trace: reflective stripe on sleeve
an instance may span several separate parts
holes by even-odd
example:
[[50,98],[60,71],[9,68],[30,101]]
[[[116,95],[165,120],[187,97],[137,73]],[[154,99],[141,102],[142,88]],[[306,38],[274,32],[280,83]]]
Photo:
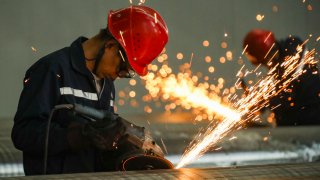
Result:
[[78,89],[74,89],[70,87],[61,87],[60,90],[61,95],[72,95],[78,97],[87,99],[97,101],[98,99],[98,97],[96,93],[84,92],[83,91]]

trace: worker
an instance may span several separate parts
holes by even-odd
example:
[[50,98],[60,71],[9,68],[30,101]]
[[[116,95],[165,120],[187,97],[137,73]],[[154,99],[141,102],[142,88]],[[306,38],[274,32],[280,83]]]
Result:
[[[270,107],[274,113],[277,126],[286,126],[311,125],[320,124],[320,118],[319,114],[320,110],[320,85],[319,70],[315,64],[302,64],[303,65],[298,66],[296,71],[303,70],[303,73],[298,78],[291,82],[287,88],[269,100]],[[303,59],[308,50],[306,46],[300,38],[296,36],[291,36],[282,40],[276,40],[274,33],[268,30],[260,29],[254,29],[247,33],[243,41],[243,47],[247,58],[253,65],[257,65],[261,64],[269,69],[276,67],[277,78],[280,80],[283,76],[284,68],[276,65],[285,61],[285,58],[295,56],[299,57],[299,62]],[[277,90],[281,88],[279,83]]]
[[[23,89],[20,98],[17,111],[14,118],[14,125],[12,131],[12,139],[15,147],[23,152],[23,163],[25,174],[30,175],[43,174],[43,166],[46,128],[51,110],[57,105],[66,104],[78,104],[114,113],[115,92],[114,81],[118,78],[131,78],[136,74],[143,76],[148,73],[147,67],[162,51],[168,40],[168,29],[160,14],[153,9],[145,6],[132,6],[109,12],[107,26],[92,38],[80,37],[69,46],[61,49],[41,58],[27,70],[24,80]],[[48,139],[48,153],[45,174],[77,173],[107,171],[111,171],[115,168],[109,166],[115,158],[116,143],[121,135],[123,123],[118,123],[108,126],[98,121],[89,123],[87,119],[76,116],[66,110],[60,110],[53,114],[50,126],[50,133]],[[99,131],[98,135],[91,134]]]

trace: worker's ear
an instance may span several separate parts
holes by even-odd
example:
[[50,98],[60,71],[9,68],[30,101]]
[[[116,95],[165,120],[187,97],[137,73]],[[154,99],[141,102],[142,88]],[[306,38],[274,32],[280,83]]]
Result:
[[112,39],[108,40],[105,44],[105,48],[111,48],[117,45],[118,43],[115,39]]

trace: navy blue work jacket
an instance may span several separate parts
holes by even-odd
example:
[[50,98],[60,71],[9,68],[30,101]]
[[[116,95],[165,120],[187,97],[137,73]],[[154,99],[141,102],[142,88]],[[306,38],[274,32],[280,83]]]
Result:
[[[23,152],[23,164],[26,175],[43,174],[43,159],[46,128],[50,112],[56,105],[63,104],[72,104],[76,103],[113,112],[114,110],[113,104],[115,96],[115,90],[113,81],[108,79],[104,79],[103,87],[100,94],[97,94],[94,77],[86,67],[84,53],[82,47],[82,43],[88,39],[81,37],[72,43],[70,47],[66,47],[50,54],[42,58],[30,67],[26,73],[24,80],[24,87],[20,97],[18,108],[14,120],[14,124],[12,132],[12,139],[15,147]],[[99,150],[91,148],[78,152],[71,151],[67,139],[67,127],[72,119],[62,110],[56,112],[53,117],[50,129],[47,169],[47,174],[90,172],[104,171]]]
[[[276,96],[270,99],[270,107],[278,107],[273,110],[275,114],[276,121],[278,126],[284,126],[307,125],[320,125],[320,74],[317,65],[305,64],[303,68],[304,73],[302,74],[287,87],[285,91],[283,91]],[[297,52],[296,47],[304,43],[297,37],[292,37],[278,42],[280,48],[279,55],[280,53],[279,60],[282,63],[287,56],[294,56]],[[279,69],[279,77],[282,77],[282,71],[283,70]],[[303,57],[302,51],[299,57]],[[304,50],[307,47],[303,47]]]

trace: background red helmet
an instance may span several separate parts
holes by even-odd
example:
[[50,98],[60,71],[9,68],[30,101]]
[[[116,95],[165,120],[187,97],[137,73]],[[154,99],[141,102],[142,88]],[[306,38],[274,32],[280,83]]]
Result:
[[152,9],[148,7],[144,6],[130,6],[130,7],[114,11],[110,11],[108,18],[108,28],[111,33],[114,37],[122,46],[126,53],[129,62],[133,69],[141,76],[147,75],[147,67],[161,52],[166,44],[168,40],[168,30],[166,25],[159,13]]
[[259,29],[254,29],[247,33],[247,34],[244,39],[243,43],[243,47],[244,49],[247,45],[246,52],[250,55],[248,56],[252,56],[256,58],[256,62],[255,62],[249,58],[249,60],[253,63],[265,63],[268,59],[265,58],[265,57],[275,42],[275,38],[273,33],[271,31]]

